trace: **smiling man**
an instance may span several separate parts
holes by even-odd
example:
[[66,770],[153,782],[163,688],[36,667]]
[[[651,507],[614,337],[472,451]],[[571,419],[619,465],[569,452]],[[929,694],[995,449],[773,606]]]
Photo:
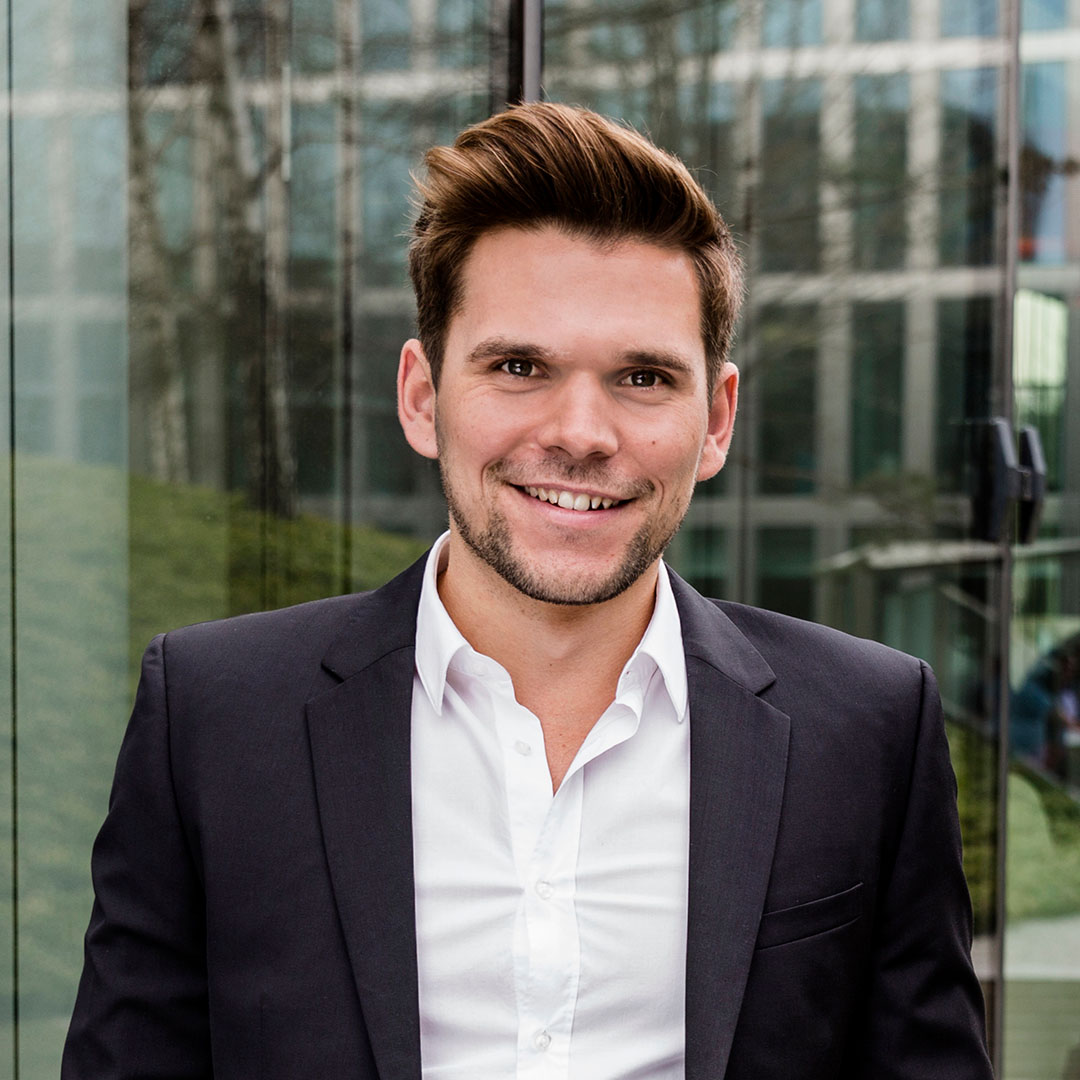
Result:
[[699,596],[661,562],[687,510],[695,484],[723,467],[736,410],[738,375],[728,356],[742,289],[738,259],[726,226],[684,166],[642,137],[583,109],[529,104],[492,118],[428,154],[410,256],[420,330],[399,357],[398,412],[410,446],[439,463],[451,526],[422,562],[377,592],[175,631],[151,644],[94,862],[96,896],[64,1077],[556,1078],[567,1080],[988,1080],[980,987],[970,965],[970,910],[961,865],[955,794],[934,678],[920,661],[807,623]]

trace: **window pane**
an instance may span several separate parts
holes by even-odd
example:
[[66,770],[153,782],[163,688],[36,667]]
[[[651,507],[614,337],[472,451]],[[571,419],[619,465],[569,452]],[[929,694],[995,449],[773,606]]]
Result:
[[813,594],[810,571],[813,560],[814,531],[806,528],[764,528],[758,531],[758,549],[757,602],[763,607],[801,618],[811,618],[813,611]]
[[822,39],[822,0],[764,0],[762,19],[762,43],[768,47],[791,47],[818,44]]
[[989,265],[995,260],[997,181],[996,127],[997,123],[997,71],[988,68],[945,72],[941,76],[942,110],[942,144],[940,212],[940,256],[942,264],[961,265]]
[[762,85],[764,140],[760,193],[760,228],[761,270],[813,272],[818,269],[821,257],[819,194],[821,163],[820,126],[821,90],[818,80],[788,81],[773,80]]
[[909,34],[909,5],[907,0],[856,0],[856,19],[855,36],[858,41],[872,41],[897,40],[907,38]]
[[852,437],[851,459],[853,483],[872,481],[898,473],[902,466],[903,359],[905,342],[903,305],[895,302],[854,304],[853,308]]
[[941,6],[941,36],[992,36],[997,32],[998,10],[997,0],[949,0]]
[[1066,65],[1062,63],[1042,63],[1024,65],[1022,84],[1022,143],[1020,151],[1021,211],[1020,257],[1026,261],[1038,263],[1062,263],[1065,258],[1067,184],[1069,175],[1078,171],[1077,164],[1069,160],[1066,101]]
[[817,330],[815,309],[795,305],[787,307],[772,307],[762,311],[757,332],[760,367],[753,373],[758,385],[761,418],[758,451],[760,492],[771,494],[807,494],[814,491],[816,480],[815,410],[817,391],[816,366]]
[[855,263],[861,269],[898,268],[904,264],[907,236],[907,197],[909,185],[907,155],[909,95],[907,75],[859,76],[854,83],[856,108],[856,133],[853,166],[853,184],[855,244]]

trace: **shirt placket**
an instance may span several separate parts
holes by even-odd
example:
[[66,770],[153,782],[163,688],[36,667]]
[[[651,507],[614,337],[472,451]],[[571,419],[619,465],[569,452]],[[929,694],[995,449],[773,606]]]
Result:
[[517,1076],[543,1080],[564,1080],[568,1076],[570,1040],[579,979],[580,955],[574,893],[581,820],[581,776],[568,777],[553,798],[539,719],[514,701],[511,690],[509,698],[496,692],[496,727],[504,760],[508,816],[520,891],[514,937],[514,977],[518,1009]]

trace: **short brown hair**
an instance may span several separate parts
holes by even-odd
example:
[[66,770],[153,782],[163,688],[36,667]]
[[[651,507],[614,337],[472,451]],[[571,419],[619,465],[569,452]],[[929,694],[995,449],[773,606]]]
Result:
[[501,227],[536,228],[552,224],[572,234],[602,242],[635,239],[686,252],[694,265],[700,293],[702,333],[710,394],[729,351],[743,294],[741,262],[727,225],[685,165],[638,133],[586,109],[551,103],[531,103],[516,106],[464,130],[451,146],[435,146],[425,153],[426,178],[415,178],[420,204],[409,250],[409,269],[417,301],[418,332],[437,384],[449,322],[461,303],[462,270],[472,246],[482,233]]

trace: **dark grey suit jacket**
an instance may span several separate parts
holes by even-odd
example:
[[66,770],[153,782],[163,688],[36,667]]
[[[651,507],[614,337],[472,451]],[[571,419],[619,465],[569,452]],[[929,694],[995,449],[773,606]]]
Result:
[[[379,591],[185,628],[153,641],[119,759],[110,808],[92,857],[96,898],[86,941],[86,961],[64,1058],[65,1079],[171,1077],[416,1080],[421,1074],[411,842],[410,726],[415,620],[423,566],[418,564]],[[980,989],[970,964],[970,907],[962,871],[954,786],[933,677],[923,663],[875,644],[760,610],[706,600],[672,575],[684,636],[691,709],[691,811],[686,997],[686,1077],[698,1080],[988,1080]]]

